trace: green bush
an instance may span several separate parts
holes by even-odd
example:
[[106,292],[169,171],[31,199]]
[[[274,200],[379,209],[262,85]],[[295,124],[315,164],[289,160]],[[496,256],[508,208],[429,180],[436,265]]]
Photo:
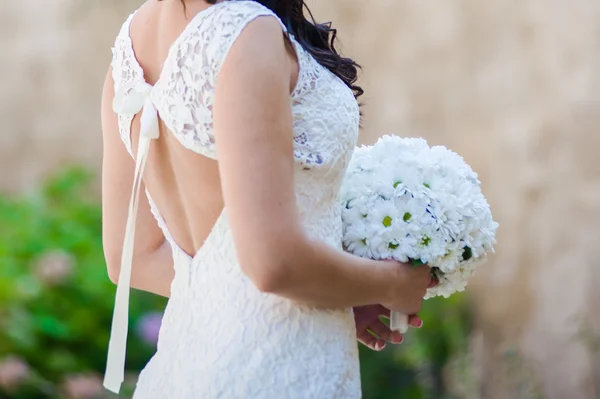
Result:
[[[96,198],[89,194],[93,175],[84,170],[74,167],[49,180],[40,191],[31,196],[18,198],[0,197],[0,398],[17,399],[100,398],[114,397],[99,389],[100,379],[104,369],[115,288],[107,278],[101,240],[101,210]],[[437,398],[448,397],[443,370],[456,355],[466,351],[469,328],[469,315],[463,295],[448,299],[427,301],[422,314],[425,324],[423,329],[411,332],[402,346],[376,354],[361,347],[364,399]],[[135,328],[146,316],[162,310],[166,304],[162,298],[138,292],[132,292],[130,319],[132,327],[128,347],[127,366],[130,375],[123,397],[130,393],[137,373],[153,353],[153,345],[136,334]]]
[[[92,175],[81,169],[72,169],[50,180],[40,192],[27,198],[0,198],[0,359],[10,354],[15,359],[22,359],[31,371],[21,389],[12,388],[9,397],[14,399],[51,398],[61,397],[62,385],[82,373],[98,377],[104,368],[115,288],[107,277],[101,239],[101,209],[97,202],[88,195]],[[133,291],[130,319],[134,326],[146,312],[162,309],[164,302],[161,298]],[[152,347],[131,334],[128,349],[128,367],[138,371],[152,355]]]

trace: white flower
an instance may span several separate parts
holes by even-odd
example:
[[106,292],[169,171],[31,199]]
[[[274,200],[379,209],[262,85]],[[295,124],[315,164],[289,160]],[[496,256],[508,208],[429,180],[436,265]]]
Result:
[[397,209],[394,205],[394,200],[387,200],[380,197],[375,200],[372,208],[366,218],[366,222],[370,224],[370,232],[375,233],[383,234],[390,230],[393,225],[401,222],[400,216]]
[[423,224],[431,224],[435,222],[432,216],[427,211],[428,203],[421,198],[414,198],[409,192],[404,195],[394,198],[394,204],[399,218],[398,223],[401,222],[406,225],[407,230],[412,233],[416,233],[421,229]]
[[485,261],[487,253],[492,253],[498,224],[493,221],[489,206],[482,193],[477,176],[459,155],[441,146],[430,148],[424,139],[407,139],[389,135],[379,139],[375,145],[357,148],[348,167],[341,191],[342,217],[344,228],[344,245],[347,250],[357,255],[377,259],[393,258],[403,262],[419,260],[431,266],[441,282],[439,286],[428,291],[427,297],[438,296],[447,296],[464,289],[477,267]]
[[366,224],[359,223],[351,225],[345,225],[344,237],[343,241],[344,245],[348,251],[362,257],[372,257],[372,253],[368,244],[369,234]]
[[415,235],[411,235],[407,230],[405,226],[398,224],[393,227],[393,238],[389,240],[388,246],[391,251],[392,258],[402,262],[406,263],[413,259],[418,259],[418,254],[416,250],[417,244],[417,239]]

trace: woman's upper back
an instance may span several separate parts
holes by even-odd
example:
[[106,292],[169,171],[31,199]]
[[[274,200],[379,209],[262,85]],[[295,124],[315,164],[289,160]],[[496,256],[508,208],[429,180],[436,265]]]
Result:
[[[113,51],[112,72],[116,96],[114,106],[118,116],[121,137],[130,154],[135,155],[134,147],[139,135],[141,106],[148,97],[158,112],[160,137],[151,144],[144,183],[178,243],[190,253],[203,242],[223,205],[217,162],[217,154],[213,124],[213,108],[215,89],[220,70],[233,44],[247,25],[260,16],[277,17],[268,9],[255,1],[229,0],[211,6],[203,5],[193,11],[188,4],[188,12],[197,12],[192,19],[186,20],[179,2],[150,2],[129,18],[117,37]],[[297,56],[298,74],[290,90],[294,137],[295,185],[300,213],[313,211],[315,207],[329,208],[336,201],[340,182],[358,135],[359,113],[352,91],[335,75],[320,65],[291,37]]]

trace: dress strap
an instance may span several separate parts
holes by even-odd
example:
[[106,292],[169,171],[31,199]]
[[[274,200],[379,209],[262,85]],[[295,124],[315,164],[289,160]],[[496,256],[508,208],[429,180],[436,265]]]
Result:
[[136,222],[140,197],[140,189],[148,155],[151,140],[159,138],[159,130],[158,113],[151,99],[151,92],[153,87],[145,82],[136,82],[120,88],[116,94],[113,103],[113,109],[117,114],[134,115],[142,111],[140,123],[140,133],[136,157],[134,177],[122,253],[121,266],[117,286],[114,310],[108,350],[106,371],[104,381],[105,388],[117,394],[124,379],[126,348],[128,329],[130,284],[134,247],[134,242]]

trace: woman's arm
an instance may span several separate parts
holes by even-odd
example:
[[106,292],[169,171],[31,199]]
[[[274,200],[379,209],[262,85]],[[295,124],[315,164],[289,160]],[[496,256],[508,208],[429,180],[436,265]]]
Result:
[[[326,307],[345,307],[397,301],[401,295],[411,296],[408,288],[402,295],[398,292],[415,282],[411,278],[413,271],[405,265],[393,262],[378,262],[353,256],[318,241],[310,240],[302,229],[297,211],[294,190],[293,138],[290,88],[296,66],[288,51],[278,22],[272,17],[261,17],[248,24],[231,49],[221,69],[216,89],[214,109],[214,124],[224,199],[241,267],[260,290],[292,299]],[[414,272],[424,282],[414,297],[421,296],[402,308],[410,314],[417,312],[429,281],[427,267]]]
[[[114,95],[114,87],[111,70],[109,70],[104,85],[101,112],[103,136],[102,192],[103,236],[104,252],[110,279],[116,284],[119,275],[124,237],[135,164],[120,138],[117,117],[111,108]],[[168,297],[170,293],[170,287],[174,274],[171,249],[150,210],[148,201],[142,199],[139,204],[131,279],[131,287]]]

